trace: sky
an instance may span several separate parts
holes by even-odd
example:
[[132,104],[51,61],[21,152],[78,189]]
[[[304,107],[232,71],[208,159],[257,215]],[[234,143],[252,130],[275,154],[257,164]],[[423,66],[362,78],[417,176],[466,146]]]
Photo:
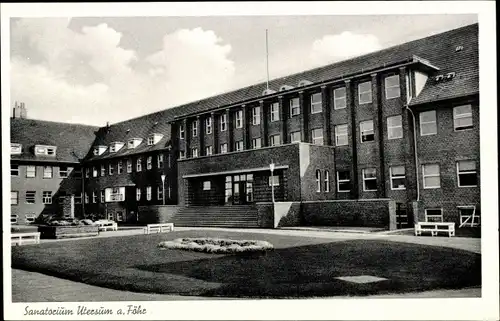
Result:
[[325,15],[284,16],[125,17],[10,18],[10,82],[11,102],[20,101],[25,103],[29,118],[103,126],[107,122],[114,123],[261,82],[266,81],[266,53],[265,30],[268,29],[269,73],[271,79],[335,62],[477,22],[477,14],[453,15],[383,15],[345,16]]

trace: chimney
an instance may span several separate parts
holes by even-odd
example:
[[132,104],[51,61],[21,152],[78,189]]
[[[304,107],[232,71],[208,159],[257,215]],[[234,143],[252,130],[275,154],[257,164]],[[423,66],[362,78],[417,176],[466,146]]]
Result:
[[16,100],[13,110],[13,118],[19,118],[26,119],[27,117],[27,110],[24,102],[19,102],[19,104]]

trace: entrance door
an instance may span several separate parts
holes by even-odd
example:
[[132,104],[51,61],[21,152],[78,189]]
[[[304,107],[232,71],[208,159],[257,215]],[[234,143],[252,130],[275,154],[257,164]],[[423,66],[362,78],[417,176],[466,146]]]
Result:
[[243,181],[237,181],[233,182],[233,204],[243,204],[247,203],[246,196],[245,182]]

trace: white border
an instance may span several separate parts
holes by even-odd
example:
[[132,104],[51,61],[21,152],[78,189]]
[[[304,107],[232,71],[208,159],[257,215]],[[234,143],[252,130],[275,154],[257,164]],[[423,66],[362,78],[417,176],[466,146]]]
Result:
[[[230,319],[315,319],[319,320],[340,319],[369,319],[400,320],[404,319],[463,320],[481,319],[498,320],[498,295],[499,291],[498,272],[498,201],[497,169],[496,75],[490,71],[496,70],[496,44],[495,3],[488,1],[472,1],[392,2],[301,2],[183,3],[41,3],[1,4],[2,44],[1,48],[2,66],[2,147],[3,155],[8,155],[10,144],[9,119],[6,115],[10,108],[9,73],[10,43],[9,17],[22,17],[121,16],[194,16],[257,15],[341,15],[396,14],[477,13],[479,18],[479,36],[481,111],[480,116],[481,130],[481,169],[488,174],[480,177],[483,191],[481,199],[483,215],[482,254],[482,298],[466,299],[372,299],[366,300],[344,299],[284,300],[198,301],[192,302],[137,302],[152,312],[138,319],[194,319],[198,320],[213,319],[223,320]],[[4,248],[4,281],[5,319],[36,319],[23,316],[24,303],[11,304],[10,245]],[[3,177],[3,213],[10,213],[8,194],[10,188],[9,157],[2,157]],[[132,302],[88,303],[87,306],[97,308],[104,304],[110,308],[117,308]],[[61,303],[34,303],[30,306],[60,307]],[[35,318],[53,320],[67,318],[49,316]],[[8,215],[3,215],[3,226],[9,226]],[[3,233],[4,245],[9,244],[8,233]],[[72,319],[90,319],[73,315]],[[78,303],[65,303],[67,307],[74,306]],[[95,319],[112,319],[107,316]]]

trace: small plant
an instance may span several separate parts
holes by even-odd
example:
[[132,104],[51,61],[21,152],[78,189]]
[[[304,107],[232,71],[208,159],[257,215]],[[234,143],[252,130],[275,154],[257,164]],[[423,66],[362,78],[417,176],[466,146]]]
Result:
[[228,239],[206,238],[179,238],[172,241],[167,241],[161,242],[158,246],[162,249],[176,249],[196,251],[200,252],[224,254],[233,253],[264,252],[273,249],[273,245],[267,241],[253,240],[234,240]]

